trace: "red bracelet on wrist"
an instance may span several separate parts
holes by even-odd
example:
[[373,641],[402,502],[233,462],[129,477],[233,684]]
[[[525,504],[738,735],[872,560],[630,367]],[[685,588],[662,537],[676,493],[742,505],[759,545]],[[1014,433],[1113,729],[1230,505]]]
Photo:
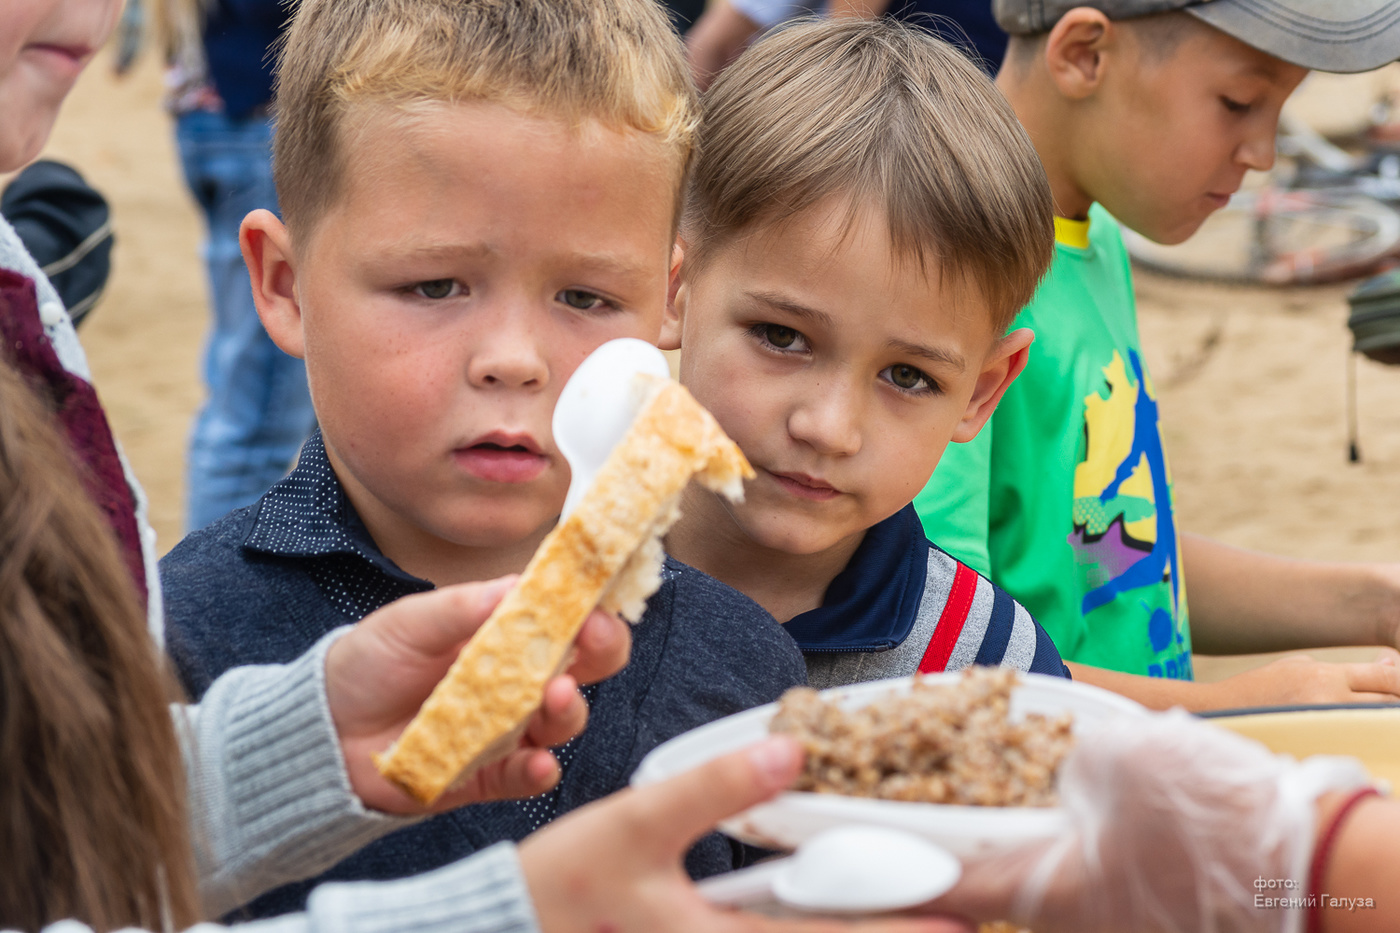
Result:
[[1328,861],[1337,836],[1346,817],[1359,803],[1369,797],[1381,795],[1375,787],[1367,786],[1353,792],[1340,804],[1319,836],[1310,864],[1308,876],[1305,929],[1307,933],[1322,933],[1321,905],[1319,899]]

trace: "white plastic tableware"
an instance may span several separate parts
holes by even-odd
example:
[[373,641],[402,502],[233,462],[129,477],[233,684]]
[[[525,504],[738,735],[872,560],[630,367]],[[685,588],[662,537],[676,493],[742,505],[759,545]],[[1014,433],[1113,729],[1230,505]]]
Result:
[[961,875],[961,864],[947,851],[921,837],[895,829],[869,826],[844,826],[822,832],[801,845],[795,855],[704,880],[697,886],[702,896],[714,903],[739,907],[773,901],[800,910],[824,913],[873,913],[905,909],[928,902],[951,889]]
[[571,480],[562,515],[570,514],[615,446],[622,440],[647,397],[645,381],[635,377],[643,374],[669,379],[670,371],[664,354],[654,346],[636,338],[620,338],[602,344],[582,362],[561,391],[552,419],[554,441],[570,466]]
[[[1057,835],[1067,828],[1067,816],[1061,808],[1006,807],[1000,808],[912,803],[813,793],[789,792],[727,820],[720,828],[729,835],[751,844],[780,849],[794,849],[823,830],[850,825],[888,826],[925,837],[960,857],[1013,847],[1028,842]],[[718,720],[665,742],[646,756],[632,778],[633,785],[651,784],[691,769],[721,755],[750,745],[765,737],[777,704],[770,704]],[[1076,734],[1111,717],[1144,715],[1143,707],[1124,697],[1095,687],[1045,675],[1022,674],[1012,694],[1011,715],[1073,713]],[[913,678],[902,677],[825,690],[823,694],[852,710],[889,694],[909,692]],[[959,672],[925,677],[933,683],[953,683],[963,676]]]

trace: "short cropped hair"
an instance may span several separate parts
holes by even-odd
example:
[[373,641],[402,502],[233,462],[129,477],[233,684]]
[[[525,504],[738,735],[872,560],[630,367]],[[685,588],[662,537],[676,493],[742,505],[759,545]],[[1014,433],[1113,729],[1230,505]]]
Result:
[[698,157],[682,226],[689,263],[703,264],[714,247],[797,214],[833,196],[846,198],[853,211],[867,204],[883,209],[895,253],[962,285],[972,285],[991,307],[993,327],[1000,333],[1031,298],[1053,255],[1053,201],[1041,162],[1009,105],[982,72],[957,50],[921,30],[887,20],[836,19],[802,22],[761,40],[724,71],[704,98]]
[[613,129],[638,131],[655,136],[675,154],[678,214],[693,149],[698,107],[680,41],[656,0],[302,0],[285,38],[277,75],[273,166],[280,207],[290,228],[310,228],[339,194],[345,171],[345,116],[362,103],[380,103],[411,110],[420,103],[484,101],[503,104],[525,113],[555,115],[577,124],[592,118]]
[[[1181,9],[1115,21],[1115,26],[1126,29],[1134,35],[1147,63],[1155,65],[1171,59],[1183,41],[1196,35],[1214,31],[1213,27]],[[1024,72],[1043,53],[1049,32],[1010,36],[1004,63]]]

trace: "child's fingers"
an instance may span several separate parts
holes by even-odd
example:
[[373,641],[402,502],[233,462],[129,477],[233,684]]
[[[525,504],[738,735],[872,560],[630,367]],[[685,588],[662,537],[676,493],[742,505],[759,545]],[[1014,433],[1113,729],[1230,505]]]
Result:
[[1381,664],[1395,666],[1400,666],[1400,652],[1392,647],[1387,646],[1379,649],[1376,662]]
[[543,703],[532,719],[528,729],[526,747],[515,750],[500,762],[483,770],[466,786],[446,795],[435,804],[434,810],[451,809],[463,804],[485,800],[527,797],[546,792],[557,783],[560,773],[557,761],[547,748],[560,745],[579,734],[587,723],[588,705],[577,691],[577,683],[567,675],[561,675],[547,684]]
[[441,812],[484,801],[514,799],[536,796],[552,789],[559,781],[560,771],[557,761],[550,752],[539,749],[517,749],[501,761],[482,770],[461,787],[448,791],[432,805],[431,812]]
[[581,683],[590,683],[607,678],[618,672],[627,663],[630,653],[631,639],[630,626],[613,615],[596,609],[584,623],[575,641],[575,657],[567,670]]
[[448,586],[426,593],[409,596],[390,604],[365,620],[378,619],[374,622],[406,651],[429,658],[455,655],[480,627],[517,579],[512,576],[491,581]]
[[1384,693],[1353,692],[1350,696],[1346,698],[1346,702],[1351,703],[1395,703],[1400,701],[1395,695]]
[[512,799],[535,796],[553,788],[558,781],[561,773],[557,760],[550,752],[540,749],[517,749],[496,765],[484,770],[482,786],[475,800]]
[[1394,701],[1400,697],[1400,668],[1392,664],[1379,663],[1347,664],[1347,682],[1351,691],[1358,694],[1367,693],[1377,695],[1380,701]]
[[567,675],[561,675],[546,684],[543,703],[532,720],[528,732],[529,741],[538,747],[547,748],[562,744],[582,731],[587,722],[588,704],[578,692],[576,680]]
[[654,857],[667,860],[678,857],[694,841],[724,819],[768,799],[791,784],[800,771],[803,754],[798,742],[786,736],[772,736],[746,749],[716,759],[666,781],[633,790],[619,816],[619,830],[624,838],[644,840],[652,845]]

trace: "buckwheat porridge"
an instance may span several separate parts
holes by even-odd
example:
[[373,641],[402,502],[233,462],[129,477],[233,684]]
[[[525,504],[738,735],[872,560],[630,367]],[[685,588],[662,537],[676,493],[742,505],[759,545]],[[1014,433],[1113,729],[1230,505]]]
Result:
[[917,680],[908,694],[892,695],[849,713],[809,688],[793,688],[783,696],[769,731],[791,734],[802,743],[807,753],[806,769],[792,789],[912,802],[990,806],[1054,806],[1054,773],[1072,745],[1070,713],[1055,718],[1032,713],[1013,723],[1009,718],[1010,698],[1017,672],[1009,669],[969,668],[956,684],[939,685]]

